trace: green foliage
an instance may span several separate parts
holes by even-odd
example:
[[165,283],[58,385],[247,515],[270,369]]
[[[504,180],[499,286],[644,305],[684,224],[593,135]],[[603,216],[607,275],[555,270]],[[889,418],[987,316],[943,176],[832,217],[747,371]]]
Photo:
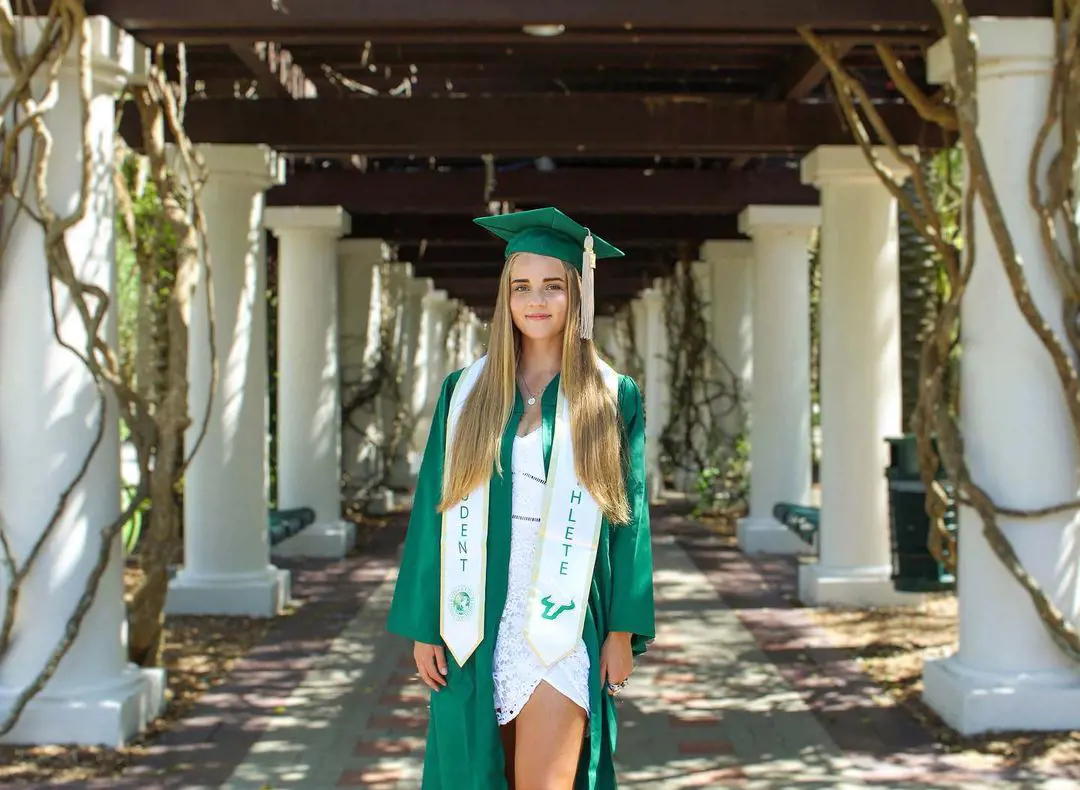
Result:
[[[948,294],[949,283],[941,255],[935,246],[920,233],[911,216],[901,207],[899,214],[899,241],[903,425],[909,426],[919,396],[920,360],[924,340],[933,330],[935,320]],[[922,162],[922,168],[935,210],[942,220],[944,238],[952,244],[961,245],[960,229],[962,153],[954,148],[939,151]],[[910,179],[903,187],[915,205],[921,208],[921,201]],[[954,370],[958,359],[958,348],[954,353]]]
[[749,471],[750,447],[748,432],[743,431],[728,442],[715,446],[711,463],[700,470],[695,483],[696,504],[693,513],[695,517],[714,512],[743,508],[749,499],[750,479]]

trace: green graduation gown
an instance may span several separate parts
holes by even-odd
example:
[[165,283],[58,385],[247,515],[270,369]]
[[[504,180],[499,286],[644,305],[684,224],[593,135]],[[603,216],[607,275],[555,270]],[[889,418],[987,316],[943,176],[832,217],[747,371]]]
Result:
[[[613,761],[617,737],[617,713],[614,701],[600,685],[600,649],[609,632],[630,632],[635,656],[645,652],[647,642],[655,636],[651,539],[645,472],[645,416],[639,387],[631,377],[619,376],[618,400],[625,431],[623,446],[625,477],[632,515],[630,524],[613,527],[603,519],[583,637],[590,658],[591,714],[574,790],[610,790],[617,786]],[[511,469],[513,444],[524,405],[519,393],[501,444],[502,477],[493,472],[489,489],[486,601],[483,641],[461,668],[447,650],[447,686],[431,696],[431,710],[424,769],[423,790],[505,790],[504,758],[494,706],[493,654],[507,592],[511,537]],[[420,470],[400,570],[388,620],[388,630],[424,644],[441,644],[439,614],[441,516],[436,509],[441,493],[448,410],[453,390],[461,374],[460,370],[450,375],[443,384]],[[559,376],[544,391],[541,404],[545,467],[550,464]]]

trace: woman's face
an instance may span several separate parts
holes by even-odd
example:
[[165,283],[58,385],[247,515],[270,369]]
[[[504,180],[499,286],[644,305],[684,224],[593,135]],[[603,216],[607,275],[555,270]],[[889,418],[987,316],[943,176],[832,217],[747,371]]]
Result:
[[569,301],[567,277],[567,267],[558,259],[531,253],[521,253],[514,259],[510,273],[510,311],[515,326],[524,336],[538,340],[559,336],[565,329]]

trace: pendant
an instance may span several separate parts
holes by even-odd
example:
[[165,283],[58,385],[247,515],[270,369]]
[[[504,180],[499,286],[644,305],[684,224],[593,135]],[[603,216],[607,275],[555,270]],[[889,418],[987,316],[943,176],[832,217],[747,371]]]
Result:
[[535,405],[536,401],[536,397],[531,397],[527,400],[527,404],[530,406]]

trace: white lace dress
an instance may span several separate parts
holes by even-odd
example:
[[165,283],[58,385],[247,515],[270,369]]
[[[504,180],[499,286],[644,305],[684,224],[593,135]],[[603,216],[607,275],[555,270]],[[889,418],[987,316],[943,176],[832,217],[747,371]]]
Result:
[[545,670],[524,638],[526,607],[537,547],[544,489],[544,467],[542,433],[539,428],[524,436],[515,438],[512,463],[512,486],[513,490],[511,552],[506,603],[501,619],[494,655],[494,704],[499,725],[506,725],[518,715],[539,684],[544,681],[589,713],[589,659],[583,639],[571,654]]

